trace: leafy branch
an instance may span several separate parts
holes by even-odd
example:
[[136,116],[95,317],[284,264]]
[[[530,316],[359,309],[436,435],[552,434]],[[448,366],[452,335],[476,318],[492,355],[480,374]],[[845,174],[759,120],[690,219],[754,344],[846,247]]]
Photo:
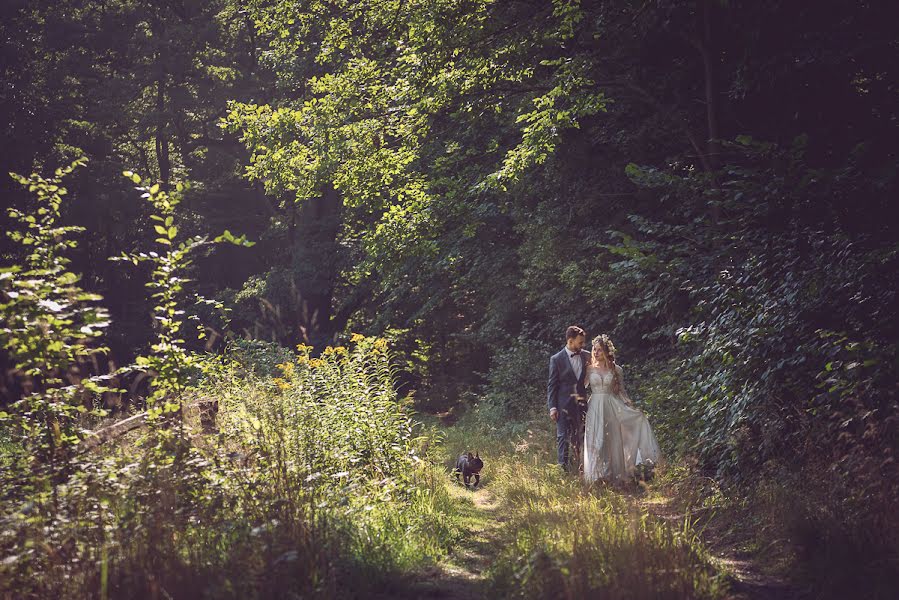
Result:
[[[158,183],[141,187],[142,178],[131,170],[122,173],[135,184],[142,197],[152,204],[155,212],[149,217],[154,221],[155,241],[159,249],[155,251],[123,254],[110,260],[129,261],[135,265],[146,262],[153,266],[150,280],[145,284],[152,292],[151,297],[154,301],[153,314],[157,335],[149,356],[139,356],[136,360],[137,366],[154,374],[151,384],[151,394],[148,400],[148,419],[153,420],[170,413],[181,413],[185,391],[190,381],[191,374],[204,368],[204,362],[188,349],[184,338],[185,312],[181,307],[185,294],[185,285],[191,281],[187,274],[193,262],[191,256],[197,249],[212,244],[224,242],[247,247],[255,245],[243,235],[236,237],[228,230],[212,239],[204,235],[196,235],[180,240],[178,227],[175,223],[175,211],[184,192],[189,189],[188,184],[178,182],[173,193],[165,192]],[[200,327],[200,339],[205,335]],[[210,301],[198,297],[200,302]]]
[[6,234],[25,251],[22,264],[0,269],[0,312],[4,316],[0,332],[0,346],[9,356],[25,390],[23,398],[11,406],[12,414],[0,410],[0,420],[12,420],[21,439],[21,449],[26,460],[49,464],[52,473],[67,466],[72,447],[82,440],[77,417],[87,412],[103,417],[105,410],[90,407],[89,397],[113,390],[105,384],[112,375],[99,375],[77,379],[77,369],[95,355],[108,352],[107,348],[93,343],[109,324],[109,316],[104,308],[95,303],[103,298],[78,286],[81,276],[69,270],[70,259],[64,254],[78,245],[72,236],[85,230],[81,227],[60,225],[61,209],[67,190],[62,185],[63,178],[87,163],[87,158],[80,157],[67,166],[56,169],[54,177],[46,178],[34,173],[27,177],[12,172],[10,176],[36,196],[36,207],[32,212],[10,208],[7,213],[19,226]]

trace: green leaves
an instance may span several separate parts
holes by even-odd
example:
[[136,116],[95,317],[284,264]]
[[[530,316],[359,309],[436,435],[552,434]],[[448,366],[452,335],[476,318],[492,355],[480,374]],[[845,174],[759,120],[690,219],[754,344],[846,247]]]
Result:
[[14,420],[21,439],[21,447],[41,461],[56,461],[53,468],[64,469],[72,448],[81,438],[75,415],[83,411],[84,394],[95,397],[111,389],[102,375],[81,379],[78,384],[66,385],[61,375],[106,352],[107,348],[91,343],[110,322],[106,310],[95,304],[102,297],[84,291],[78,285],[80,275],[68,271],[65,250],[76,247],[76,242],[68,238],[83,228],[57,225],[62,199],[66,192],[61,179],[87,162],[85,158],[77,158],[67,166],[56,169],[54,178],[46,179],[37,174],[26,177],[10,174],[16,181],[36,196],[36,207],[33,214],[10,208],[9,215],[20,227],[8,233],[10,240],[28,248],[23,265],[0,269],[0,310],[4,317],[4,325],[0,330],[0,345],[9,355],[18,373],[39,382],[38,391],[26,395],[14,413],[3,413],[3,419]]
[[[187,348],[181,334],[184,325],[185,311],[177,308],[186,302],[184,284],[188,282],[187,274],[191,264],[191,253],[209,243],[228,242],[244,246],[252,246],[245,236],[236,237],[228,231],[209,242],[205,236],[197,236],[178,242],[179,229],[175,224],[175,209],[180,203],[182,193],[191,187],[185,183],[177,183],[174,193],[165,192],[158,183],[136,188],[158,213],[150,216],[156,235],[155,242],[167,248],[158,252],[126,253],[116,259],[128,260],[136,265],[144,261],[153,267],[151,278],[146,285],[152,292],[154,320],[157,324],[157,336],[150,355],[137,357],[135,365],[155,374],[151,381],[150,407],[157,418],[180,410],[184,394],[196,372],[202,372],[207,364]],[[139,176],[129,170],[123,174],[137,184],[142,180]],[[202,327],[198,326],[199,339],[206,337]],[[213,303],[214,308],[223,309],[222,303]]]
[[[578,128],[581,119],[605,110],[606,100],[604,93],[595,91],[595,82],[582,74],[591,71],[591,65],[583,59],[559,59],[554,61],[542,61],[546,66],[556,66],[552,81],[554,85],[550,91],[533,99],[534,110],[523,111],[516,117],[515,122],[527,124],[522,128],[522,140],[516,147],[508,151],[502,167],[496,174],[496,180],[514,180],[527,170],[544,163],[555,150],[562,134],[567,129]],[[568,7],[578,13],[577,19],[568,15],[566,21],[570,25],[580,20],[579,9]]]
[[247,247],[252,247],[256,243],[246,239],[245,235],[235,237],[229,230],[226,230],[212,241],[219,242],[228,242],[237,245]]

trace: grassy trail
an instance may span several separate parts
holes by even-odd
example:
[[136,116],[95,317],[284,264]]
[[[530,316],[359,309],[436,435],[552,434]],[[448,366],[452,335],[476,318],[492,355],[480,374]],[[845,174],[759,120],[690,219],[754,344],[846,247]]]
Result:
[[[528,427],[499,432],[468,421],[449,427],[434,420],[430,426],[442,441],[437,452],[446,466],[460,452],[479,450],[486,463],[480,489],[471,492],[447,477],[447,491],[455,501],[461,536],[444,559],[415,573],[388,595],[401,598],[570,597],[648,598],[661,597],[733,598],[743,600],[796,597],[783,584],[761,574],[758,565],[742,556],[738,545],[729,540],[716,544],[717,526],[695,518],[662,484],[644,493],[624,493],[610,489],[586,490],[578,479],[560,474],[552,464],[549,428]],[[524,586],[535,586],[532,593],[520,593]]]
[[444,560],[413,575],[403,590],[398,590],[403,598],[439,598],[471,600],[487,597],[486,569],[495,560],[497,549],[501,542],[500,535],[503,519],[499,511],[500,505],[499,499],[491,490],[484,488],[472,492],[451,483],[447,483],[451,495],[456,499],[464,533],[460,541]]

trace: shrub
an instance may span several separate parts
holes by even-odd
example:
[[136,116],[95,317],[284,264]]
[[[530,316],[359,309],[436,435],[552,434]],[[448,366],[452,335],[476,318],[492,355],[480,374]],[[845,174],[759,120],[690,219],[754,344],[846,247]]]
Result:
[[546,382],[548,374],[548,359],[555,352],[548,344],[538,341],[523,333],[513,340],[508,349],[496,355],[494,363],[489,371],[485,388],[485,396],[488,402],[502,409],[507,415],[519,418],[539,412],[546,412]]

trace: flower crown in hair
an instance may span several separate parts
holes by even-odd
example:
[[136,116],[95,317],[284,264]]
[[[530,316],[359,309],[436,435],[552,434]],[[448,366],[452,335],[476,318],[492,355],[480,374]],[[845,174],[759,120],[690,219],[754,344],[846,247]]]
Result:
[[592,340],[592,346],[600,345],[603,347],[613,361],[615,357],[616,350],[611,340],[608,335],[604,334],[600,334]]

